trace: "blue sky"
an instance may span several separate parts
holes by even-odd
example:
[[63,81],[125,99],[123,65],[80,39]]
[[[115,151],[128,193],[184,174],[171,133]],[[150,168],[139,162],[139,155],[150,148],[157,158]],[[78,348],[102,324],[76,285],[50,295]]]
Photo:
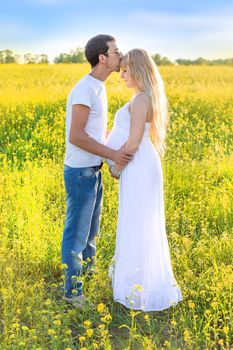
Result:
[[114,1],[96,0],[0,0],[0,21],[1,25],[0,36],[0,49],[11,49],[21,54],[29,52],[37,54],[48,53],[50,60],[62,52],[66,52],[77,47],[84,47],[88,39],[97,34],[111,34],[117,38],[118,46],[123,52],[136,47],[144,48],[152,54],[159,53],[173,60],[180,57],[187,58],[224,58],[233,57],[233,1],[227,0],[218,1],[214,0],[178,1],[164,0],[159,1],[155,0],[122,0]]

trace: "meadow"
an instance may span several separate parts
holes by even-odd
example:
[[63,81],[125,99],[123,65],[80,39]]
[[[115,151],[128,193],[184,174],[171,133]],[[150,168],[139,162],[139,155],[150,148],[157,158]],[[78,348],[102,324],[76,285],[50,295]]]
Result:
[[[233,254],[232,217],[233,139],[232,135],[233,97],[233,68],[200,66],[192,67],[173,66],[159,68],[164,80],[169,103],[170,119],[166,142],[166,152],[163,160],[166,225],[174,273],[183,294],[183,301],[177,306],[161,312],[146,313],[129,310],[112,301],[111,282],[108,277],[108,268],[114,251],[117,213],[117,182],[110,178],[106,166],[103,167],[104,197],[100,231],[97,242],[96,275],[90,280],[83,276],[85,293],[92,303],[82,311],[73,308],[62,301],[61,289],[63,282],[60,248],[65,215],[65,196],[63,180],[63,169],[65,130],[65,111],[67,95],[77,80],[90,71],[88,65],[0,65],[0,71],[0,240],[0,350],[59,350],[120,349],[137,350],[168,349],[172,350],[185,349],[233,349],[232,332],[232,287],[233,277],[232,268]],[[114,74],[106,81],[109,103],[109,128],[111,128],[116,110],[130,98],[132,92],[125,87],[118,74]]]

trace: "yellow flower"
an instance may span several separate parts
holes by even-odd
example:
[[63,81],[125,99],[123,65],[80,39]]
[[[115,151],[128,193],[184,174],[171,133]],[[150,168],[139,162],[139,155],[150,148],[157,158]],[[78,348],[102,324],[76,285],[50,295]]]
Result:
[[85,347],[81,347],[83,348],[80,348],[80,350],[89,350]]
[[91,326],[91,321],[87,320],[86,320],[83,322],[84,326],[89,327]]
[[223,327],[223,331],[226,335],[229,331],[229,328],[226,326]]
[[19,328],[20,326],[20,324],[18,323],[14,323],[12,326],[12,328]]
[[101,330],[105,329],[105,325],[104,324],[100,324],[99,327],[100,331]]
[[195,309],[195,303],[194,303],[190,301],[188,303],[189,308],[193,309],[194,307]]
[[211,303],[211,307],[214,309],[217,307],[218,303],[218,302],[215,301]]
[[135,289],[139,291],[142,291],[143,289],[143,287],[141,285],[137,284],[135,285],[134,285],[133,289]]
[[166,340],[164,343],[164,346],[168,347],[170,344],[170,342]]
[[108,335],[108,330],[104,330],[102,333],[102,334],[104,337]]
[[99,303],[101,304],[98,304],[97,310],[99,311],[97,312],[101,312],[100,313],[104,311],[105,309],[105,305],[103,303]]
[[26,326],[23,326],[21,327],[23,331],[28,331],[30,329]]
[[7,274],[12,275],[13,273],[13,271],[11,267],[6,267],[5,271],[6,271]]
[[45,306],[46,304],[47,306],[51,304],[51,300],[49,299],[48,298],[45,302]]
[[79,339],[80,343],[84,342],[86,339],[86,337],[84,336],[80,336]]
[[61,321],[58,319],[54,321],[53,324],[57,326],[60,326],[61,325]]
[[187,342],[191,341],[190,340],[190,333],[188,329],[186,329],[183,333],[184,337],[184,341]]
[[178,323],[174,320],[171,321],[172,326],[174,326],[174,328],[177,324]]
[[143,316],[145,317],[144,318],[146,321],[149,320],[149,315],[147,314]]
[[71,350],[73,349],[69,347],[64,350]]
[[112,320],[112,318],[111,314],[107,314],[105,317],[107,322]]
[[109,314],[107,314],[107,315],[101,318],[102,323],[103,322],[107,322],[106,323],[112,320],[112,316]]
[[93,329],[87,329],[86,334],[89,336],[87,337],[92,337],[93,333],[94,333]]
[[223,339],[219,339],[218,342],[219,345],[223,346],[224,344],[224,340]]
[[69,335],[72,334],[72,331],[69,329],[65,331],[65,334]]
[[48,329],[48,334],[51,335],[55,335],[56,334],[55,330],[51,329]]

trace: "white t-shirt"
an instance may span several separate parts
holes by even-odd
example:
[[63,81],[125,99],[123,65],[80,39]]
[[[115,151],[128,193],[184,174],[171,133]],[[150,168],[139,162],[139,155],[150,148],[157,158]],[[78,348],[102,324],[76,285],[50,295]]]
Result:
[[86,75],[77,83],[71,91],[68,97],[66,112],[66,144],[65,165],[75,168],[97,166],[101,164],[102,158],[86,151],[74,145],[69,142],[69,137],[72,115],[72,105],[79,104],[85,105],[89,107],[90,111],[85,130],[87,134],[98,142],[104,144],[107,127],[107,96],[104,82],[94,78],[90,75]]

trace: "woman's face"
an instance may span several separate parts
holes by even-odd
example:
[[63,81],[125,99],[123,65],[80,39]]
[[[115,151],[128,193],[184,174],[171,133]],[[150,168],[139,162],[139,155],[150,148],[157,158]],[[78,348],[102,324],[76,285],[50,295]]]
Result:
[[137,85],[136,84],[135,80],[131,77],[128,67],[124,65],[121,65],[121,78],[124,79],[128,88],[133,88]]

